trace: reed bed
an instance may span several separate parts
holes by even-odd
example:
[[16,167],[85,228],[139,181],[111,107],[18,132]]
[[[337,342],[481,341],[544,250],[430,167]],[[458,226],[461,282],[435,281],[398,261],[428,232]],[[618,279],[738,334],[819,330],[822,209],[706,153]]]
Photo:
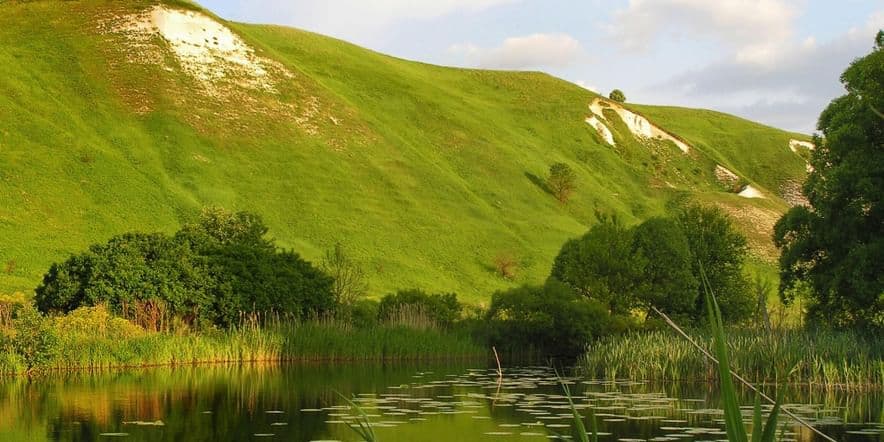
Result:
[[[753,383],[801,384],[815,387],[864,390],[881,389],[884,384],[884,344],[881,340],[851,332],[796,330],[775,331],[769,335],[748,330],[732,329],[727,332],[728,351],[731,356],[731,367]],[[602,378],[627,378],[636,380],[717,382],[716,368],[684,339],[670,331],[654,331],[606,337],[588,345],[586,353],[581,357],[580,366],[587,375]],[[712,349],[712,337],[695,331],[692,337],[707,349]]]
[[[354,327],[343,321],[318,319],[305,321],[272,321],[262,324],[246,323],[234,329],[173,332],[125,332],[100,330],[94,333],[73,332],[59,333],[57,350],[38,371],[93,369],[230,362],[261,362],[363,360],[367,361],[460,360],[487,357],[487,350],[477,343],[469,333],[429,327],[417,329],[394,323],[386,323],[363,327]],[[13,374],[34,371],[25,359],[14,352],[0,350],[0,373]]]

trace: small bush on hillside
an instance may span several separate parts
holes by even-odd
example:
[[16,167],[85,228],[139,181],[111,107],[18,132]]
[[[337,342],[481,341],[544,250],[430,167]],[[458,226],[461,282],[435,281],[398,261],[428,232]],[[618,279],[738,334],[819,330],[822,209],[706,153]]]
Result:
[[498,275],[506,279],[514,279],[518,268],[518,262],[511,253],[503,252],[495,256],[493,264]]
[[394,294],[386,295],[381,301],[378,307],[378,319],[382,322],[387,322],[398,319],[403,321],[402,315],[405,314],[419,318],[424,317],[441,327],[449,327],[460,318],[463,307],[458,301],[456,294],[451,293],[445,294],[429,294],[417,289],[399,291]]
[[618,89],[615,89],[610,92],[609,97],[611,100],[616,101],[622,103],[626,101],[626,99],[625,95],[622,91]]
[[570,166],[564,163],[554,163],[550,168],[546,184],[550,191],[556,199],[562,203],[566,203],[570,198],[576,187],[576,175]]
[[584,351],[586,344],[595,337],[611,333],[622,328],[624,323],[612,318],[604,304],[578,295],[569,287],[557,281],[552,280],[543,286],[525,286],[495,293],[492,298],[491,305],[486,315],[486,324],[491,344],[501,348],[506,348],[512,351],[526,351],[533,350],[547,355],[562,356],[574,356]]

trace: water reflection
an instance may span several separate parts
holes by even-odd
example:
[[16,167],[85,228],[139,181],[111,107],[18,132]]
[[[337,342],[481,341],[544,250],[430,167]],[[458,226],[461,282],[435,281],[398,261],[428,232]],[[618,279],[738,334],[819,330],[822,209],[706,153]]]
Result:
[[[97,374],[70,374],[39,379],[13,378],[0,382],[0,441],[176,440],[181,441],[250,440],[357,440],[348,427],[353,421],[353,414],[337,393],[352,396],[369,415],[383,441],[545,440],[558,434],[570,434],[570,412],[553,371],[542,367],[509,368],[501,381],[494,370],[439,364],[430,365],[375,365],[201,366],[197,367],[143,369]],[[594,408],[604,440],[725,440],[716,389],[706,384],[657,384],[624,380],[609,382],[570,378],[578,409]],[[839,440],[862,441],[884,440],[881,392],[852,393],[792,388],[785,396],[793,409]],[[815,441],[813,433],[786,420],[780,433],[784,440]],[[742,403],[751,404],[753,399],[746,393]],[[752,407],[746,407],[747,419]]]

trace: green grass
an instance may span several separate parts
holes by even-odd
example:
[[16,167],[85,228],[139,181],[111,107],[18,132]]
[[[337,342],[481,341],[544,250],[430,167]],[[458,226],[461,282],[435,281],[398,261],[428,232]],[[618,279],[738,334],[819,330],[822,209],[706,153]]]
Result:
[[[769,383],[802,384],[820,388],[859,389],[880,388],[884,381],[884,348],[879,340],[871,339],[849,332],[783,330],[774,332],[773,336],[765,337],[759,330],[727,329],[727,336],[731,368],[753,383]],[[607,378],[620,378],[674,381],[699,381],[712,382],[717,379],[716,368],[684,339],[670,331],[656,331],[607,337],[589,345],[580,365],[589,375]],[[706,348],[711,348],[711,337],[706,333],[693,333],[693,339]]]
[[[781,200],[745,201],[727,193],[713,178],[714,163],[722,163],[773,195],[780,180],[804,179],[804,160],[787,149],[791,134],[729,116],[702,110],[628,105],[697,147],[690,156],[683,156],[669,143],[639,143],[616,123],[617,148],[610,148],[584,121],[593,93],[545,74],[445,68],[388,57],[335,39],[284,27],[228,23],[260,54],[284,65],[294,76],[279,83],[276,94],[242,89],[215,99],[201,93],[161,40],[152,42],[169,63],[169,69],[126,61],[133,51],[124,40],[98,31],[102,19],[135,11],[152,1],[115,2],[88,0],[80,2],[3,2],[0,6],[0,216],[0,292],[31,291],[52,262],[116,234],[134,230],[172,232],[206,205],[260,213],[279,242],[314,260],[338,241],[366,265],[373,297],[402,287],[456,292],[467,302],[483,303],[494,290],[543,280],[560,245],[595,224],[597,211],[617,214],[629,224],[663,212],[669,199],[684,197],[728,205],[763,206],[778,214],[786,208]],[[537,185],[553,162],[566,162],[577,172],[577,192],[565,207]],[[520,262],[514,280],[502,279],[493,269],[494,256],[509,253]],[[755,224],[748,219],[740,221],[749,230]],[[770,241],[763,231],[758,241]]]

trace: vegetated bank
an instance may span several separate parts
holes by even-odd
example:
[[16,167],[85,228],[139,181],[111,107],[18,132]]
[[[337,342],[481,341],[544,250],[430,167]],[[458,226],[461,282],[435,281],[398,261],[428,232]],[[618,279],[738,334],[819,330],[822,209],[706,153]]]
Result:
[[[763,331],[732,327],[727,333],[731,368],[752,383],[802,384],[812,387],[855,390],[881,389],[884,384],[884,341],[852,331],[776,329],[769,334]],[[692,381],[715,382],[717,378],[716,366],[685,339],[669,329],[602,338],[587,345],[587,352],[579,359],[581,370],[589,376],[609,379],[622,378],[661,381]],[[693,340],[707,349],[712,349],[711,338],[706,330],[694,330],[691,334]]]

